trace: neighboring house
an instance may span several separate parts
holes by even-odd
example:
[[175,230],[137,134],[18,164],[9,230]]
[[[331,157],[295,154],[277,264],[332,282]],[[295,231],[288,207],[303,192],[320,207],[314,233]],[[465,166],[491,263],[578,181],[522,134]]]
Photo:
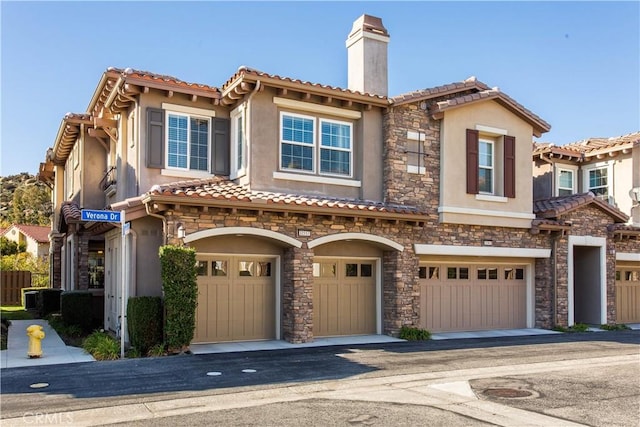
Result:
[[22,224],[12,224],[11,226],[3,230],[0,234],[1,235],[11,241],[20,244],[24,244],[26,251],[36,258],[46,261],[49,255],[49,239],[48,235],[52,228],[46,226],[42,226]]
[[629,216],[629,222],[640,226],[640,210],[638,203],[640,199],[640,131],[626,135],[608,138],[591,138],[561,146],[545,143],[534,143],[533,159],[534,171],[534,198],[536,199],[590,192],[608,203],[613,205]]
[[[162,295],[158,248],[164,244],[185,244],[197,249],[199,295],[194,343],[282,338],[298,344],[324,335],[395,334],[406,324],[438,331],[546,327],[591,319],[593,311],[602,323],[616,321],[613,265],[614,249],[598,253],[606,290],[583,317],[582,290],[573,291],[573,260],[582,258],[580,247],[596,243],[598,248],[620,246],[625,253],[638,252],[638,228],[618,228],[628,218],[617,209],[591,198],[567,210],[534,210],[531,164],[533,137],[548,132],[550,125],[507,95],[473,78],[395,97],[387,95],[387,32],[379,18],[364,15],[355,21],[348,39],[348,89],[315,84],[242,67],[220,88],[183,82],[177,78],[128,69],[109,69],[103,74],[86,113],[66,116],[39,176],[54,186],[55,221],[53,225],[54,285],[69,289],[89,289],[92,254],[103,253],[106,328],[117,330],[120,307],[120,283],[124,267],[127,295]],[[82,208],[122,211],[131,228],[124,239],[114,224],[81,221]],[[569,225],[564,216],[584,211],[599,217],[599,224]],[[567,240],[574,234],[604,236],[602,240]],[[561,244],[571,255],[563,259],[556,255]]]

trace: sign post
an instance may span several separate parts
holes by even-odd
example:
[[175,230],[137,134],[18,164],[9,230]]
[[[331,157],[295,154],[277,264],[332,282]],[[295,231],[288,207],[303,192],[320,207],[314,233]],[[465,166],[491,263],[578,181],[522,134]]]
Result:
[[129,233],[130,225],[125,222],[125,210],[119,211],[96,210],[84,209],[81,212],[81,218],[83,221],[96,222],[105,222],[120,223],[121,231],[121,301],[120,326],[120,338],[121,358],[124,359],[124,349],[126,325],[126,297],[127,299],[126,275],[125,264],[126,266],[125,245],[126,245],[125,236]]

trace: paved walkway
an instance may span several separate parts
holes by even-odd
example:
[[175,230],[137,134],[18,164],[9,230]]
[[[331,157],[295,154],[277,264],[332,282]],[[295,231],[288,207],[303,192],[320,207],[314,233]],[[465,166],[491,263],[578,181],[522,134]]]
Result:
[[[12,320],[9,328],[8,343],[7,349],[0,351],[0,368],[7,368],[48,365],[96,361],[93,357],[85,352],[81,348],[66,346],[54,329],[50,326],[46,320],[38,319],[30,320]],[[42,341],[43,356],[39,358],[29,358],[27,355],[29,337],[26,334],[27,327],[34,324],[41,325],[45,333],[45,337]]]

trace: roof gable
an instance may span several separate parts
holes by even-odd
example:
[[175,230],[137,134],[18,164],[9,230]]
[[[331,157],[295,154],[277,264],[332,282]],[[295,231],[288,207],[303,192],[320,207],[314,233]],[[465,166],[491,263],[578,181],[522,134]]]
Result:
[[624,223],[628,220],[628,216],[618,209],[596,197],[591,191],[587,193],[575,194],[567,196],[562,196],[534,201],[534,212],[539,219],[548,219],[557,218],[568,213],[586,206],[592,204],[599,209],[612,217],[615,222],[620,223]]
[[14,224],[7,228],[3,230],[1,234],[6,235],[10,230],[15,229],[31,239],[39,243],[49,243],[49,239],[48,235],[51,230],[51,228],[47,226],[43,226],[23,224]]

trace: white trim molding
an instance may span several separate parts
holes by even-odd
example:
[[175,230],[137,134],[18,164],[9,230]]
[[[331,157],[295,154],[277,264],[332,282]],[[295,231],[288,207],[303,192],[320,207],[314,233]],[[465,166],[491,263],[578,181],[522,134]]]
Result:
[[249,235],[253,236],[264,237],[282,242],[297,248],[302,248],[302,242],[289,236],[269,230],[260,229],[251,227],[223,227],[221,228],[209,229],[190,234],[184,238],[184,242],[188,243],[210,237],[215,237],[229,235]]
[[349,179],[333,178],[325,176],[281,172],[273,171],[273,178],[292,181],[307,182],[322,184],[327,184],[354,187],[361,187],[361,181]]
[[273,103],[278,106],[308,112],[317,113],[340,117],[354,120],[362,118],[362,114],[360,111],[348,110],[330,106],[322,105],[284,98],[278,97],[273,97]]
[[475,129],[482,133],[493,135],[508,135],[508,131],[505,129],[488,126],[482,125],[477,125],[476,124]]
[[617,253],[616,254],[616,261],[623,261],[640,262],[640,253],[629,253],[619,252]]
[[535,215],[532,213],[525,213],[502,211],[487,210],[467,208],[451,207],[446,206],[442,206],[438,208],[438,213],[447,213],[460,214],[477,215],[484,216],[499,217],[521,219],[535,219]]
[[491,202],[506,203],[508,202],[508,198],[503,196],[499,196],[484,194],[476,194],[475,196],[476,200],[485,201]]
[[317,238],[307,243],[308,248],[311,249],[321,245],[338,241],[353,240],[358,240],[381,244],[388,247],[396,250],[400,252],[404,251],[404,246],[387,238],[370,234],[360,233],[337,233],[339,234],[334,234]]
[[550,258],[551,254],[551,249],[525,248],[491,247],[465,246],[443,245],[419,244],[414,244],[414,250],[417,255],[463,256],[505,257],[526,258]]
[[181,113],[196,115],[207,117],[216,117],[215,110],[210,110],[199,108],[175,104],[165,103],[161,104],[162,109],[174,112]]

